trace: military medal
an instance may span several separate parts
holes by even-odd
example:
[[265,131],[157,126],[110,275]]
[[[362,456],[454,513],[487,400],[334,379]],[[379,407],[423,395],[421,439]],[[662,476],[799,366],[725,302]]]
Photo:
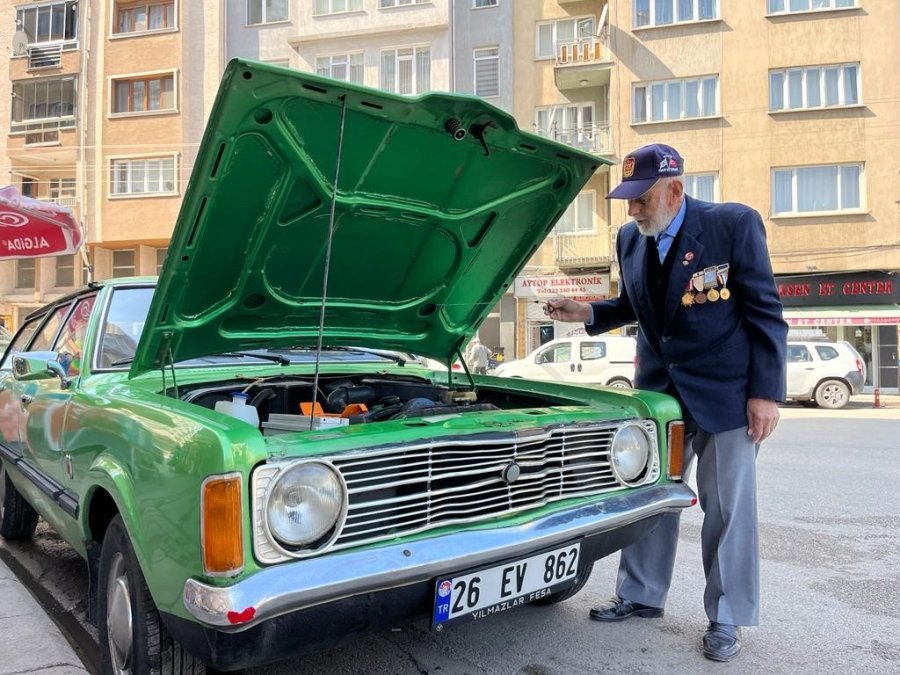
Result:
[[707,299],[711,302],[716,302],[720,297],[720,293],[714,288],[707,293]]
[[694,299],[697,304],[703,304],[707,301],[707,297],[705,293],[704,292],[700,292],[695,295]]
[[682,296],[681,300],[681,304],[686,307],[688,307],[692,305],[694,301],[694,296],[689,292],[685,292]]
[[722,283],[722,287],[718,294],[723,301],[727,301],[730,297],[731,293],[727,286],[727,282],[729,274],[729,264],[718,265],[716,272],[718,280]]

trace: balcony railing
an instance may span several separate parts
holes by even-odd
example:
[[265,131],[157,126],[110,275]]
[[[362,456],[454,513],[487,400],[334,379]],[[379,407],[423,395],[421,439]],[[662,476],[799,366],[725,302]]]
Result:
[[612,153],[611,135],[610,124],[586,125],[578,127],[559,127],[552,125],[546,129],[535,127],[536,134],[552,139],[578,149],[595,154],[603,155]]
[[605,62],[612,60],[603,37],[593,36],[572,42],[558,43],[556,54],[556,66]]
[[52,203],[72,209],[76,207],[78,203],[77,197],[71,196],[61,196],[57,197],[51,197],[46,200],[51,203]]
[[589,233],[560,233],[554,232],[553,238],[554,242],[554,255],[557,266],[561,268],[595,265],[605,265],[610,263],[610,244],[608,236],[593,232]]

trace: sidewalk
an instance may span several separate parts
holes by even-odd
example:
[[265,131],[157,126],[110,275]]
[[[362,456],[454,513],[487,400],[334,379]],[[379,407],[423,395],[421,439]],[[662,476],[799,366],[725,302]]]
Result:
[[0,675],[37,672],[48,675],[87,675],[87,671],[56,625],[47,615],[37,601],[7,566],[5,562],[0,558],[0,636]]

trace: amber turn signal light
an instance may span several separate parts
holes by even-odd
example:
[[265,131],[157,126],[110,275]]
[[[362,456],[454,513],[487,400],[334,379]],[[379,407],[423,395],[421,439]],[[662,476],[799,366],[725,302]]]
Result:
[[201,541],[204,571],[211,576],[232,576],[243,570],[242,476],[238,473],[208,477],[202,485],[201,510]]
[[674,421],[669,423],[668,428],[668,478],[672,480],[681,480],[683,476],[684,464],[684,423],[681,421]]

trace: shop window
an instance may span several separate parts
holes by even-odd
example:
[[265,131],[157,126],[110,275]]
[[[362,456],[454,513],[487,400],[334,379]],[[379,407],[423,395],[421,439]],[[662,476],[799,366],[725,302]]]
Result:
[[36,286],[36,261],[33,259],[21,259],[16,261],[16,289],[34,289]]

